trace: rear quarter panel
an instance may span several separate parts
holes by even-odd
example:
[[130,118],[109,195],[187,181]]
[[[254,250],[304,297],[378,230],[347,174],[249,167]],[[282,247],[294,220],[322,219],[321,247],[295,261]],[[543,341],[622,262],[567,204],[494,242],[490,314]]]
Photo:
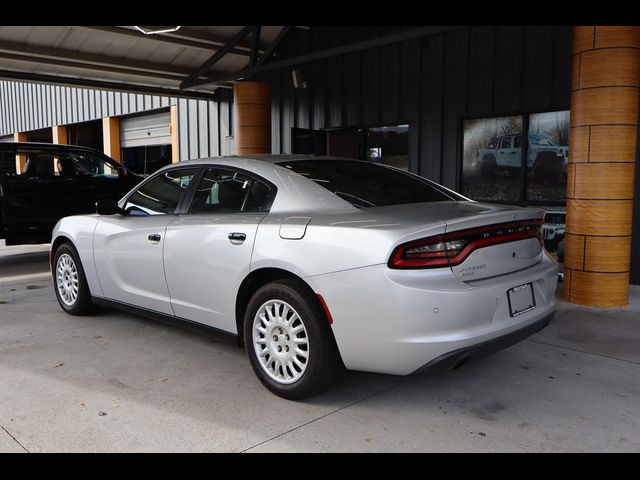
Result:
[[379,219],[368,219],[361,215],[329,214],[312,214],[303,239],[293,240],[280,238],[280,226],[289,215],[271,215],[265,217],[258,227],[250,269],[269,268],[281,268],[302,277],[306,277],[379,264],[386,264],[395,245],[405,238],[442,234],[444,230],[444,224],[438,224],[427,227],[411,225],[402,227],[397,224],[382,224]]

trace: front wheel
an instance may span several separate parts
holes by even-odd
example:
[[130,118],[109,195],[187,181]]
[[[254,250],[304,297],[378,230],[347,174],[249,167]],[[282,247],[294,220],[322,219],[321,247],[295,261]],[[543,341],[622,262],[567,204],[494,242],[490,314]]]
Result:
[[341,369],[339,355],[327,320],[314,296],[300,283],[292,280],[283,280],[263,286],[254,294],[246,310],[244,321],[244,337],[245,345],[253,370],[265,387],[278,396],[294,400],[317,393],[326,388],[334,381]]
[[82,315],[90,312],[93,308],[90,293],[79,257],[75,249],[71,243],[64,243],[55,251],[53,262],[53,278],[56,297],[61,307],[68,313],[72,315]]

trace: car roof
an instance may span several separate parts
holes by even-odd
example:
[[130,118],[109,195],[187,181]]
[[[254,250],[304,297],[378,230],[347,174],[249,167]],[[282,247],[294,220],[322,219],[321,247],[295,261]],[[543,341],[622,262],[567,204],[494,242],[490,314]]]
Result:
[[317,160],[354,161],[368,163],[362,160],[350,158],[333,156],[323,156],[303,154],[255,154],[251,155],[241,156],[236,155],[226,156],[209,157],[187,160],[176,162],[170,165],[175,166],[179,164],[192,163],[213,163],[222,161],[227,162],[235,160],[254,160],[274,164],[285,162],[291,162],[307,160]]
[[28,149],[51,150],[79,150],[98,153],[104,155],[104,153],[96,149],[89,147],[75,145],[47,143],[41,142],[0,142],[0,150],[5,149]]

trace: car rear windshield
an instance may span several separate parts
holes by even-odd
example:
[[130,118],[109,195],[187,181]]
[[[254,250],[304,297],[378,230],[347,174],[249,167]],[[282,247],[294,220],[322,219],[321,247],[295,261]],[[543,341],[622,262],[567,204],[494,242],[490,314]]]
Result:
[[447,191],[435,184],[412,174],[397,169],[362,161],[338,160],[315,160],[311,159],[277,163],[312,180],[358,208],[411,203],[459,200],[466,200],[462,197]]

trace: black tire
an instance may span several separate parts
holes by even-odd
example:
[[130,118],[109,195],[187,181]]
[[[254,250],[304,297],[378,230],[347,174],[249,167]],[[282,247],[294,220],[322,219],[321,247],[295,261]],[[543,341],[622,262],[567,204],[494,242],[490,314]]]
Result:
[[[243,330],[245,347],[254,371],[264,386],[274,394],[290,400],[297,400],[320,392],[333,383],[343,368],[336,344],[327,319],[316,297],[300,281],[286,279],[267,284],[256,291],[249,303],[245,313]],[[293,383],[281,383],[270,377],[260,363],[253,341],[253,326],[256,315],[262,306],[271,300],[279,300],[288,303],[298,314],[307,334],[308,348],[308,359],[302,376]]]
[[[55,252],[53,257],[52,270],[54,289],[58,302],[64,311],[69,314],[78,316],[90,313],[96,308],[91,301],[91,296],[89,288],[86,281],[86,277],[78,254],[74,246],[71,243],[67,242],[60,245]],[[73,303],[67,304],[62,297],[57,284],[56,273],[58,266],[58,260],[64,255],[68,255],[72,259],[77,271],[78,289],[77,297]]]
[[481,168],[481,172],[483,176],[491,177],[495,176],[495,172],[497,167],[497,163],[495,157],[492,155],[487,155],[483,157]]

